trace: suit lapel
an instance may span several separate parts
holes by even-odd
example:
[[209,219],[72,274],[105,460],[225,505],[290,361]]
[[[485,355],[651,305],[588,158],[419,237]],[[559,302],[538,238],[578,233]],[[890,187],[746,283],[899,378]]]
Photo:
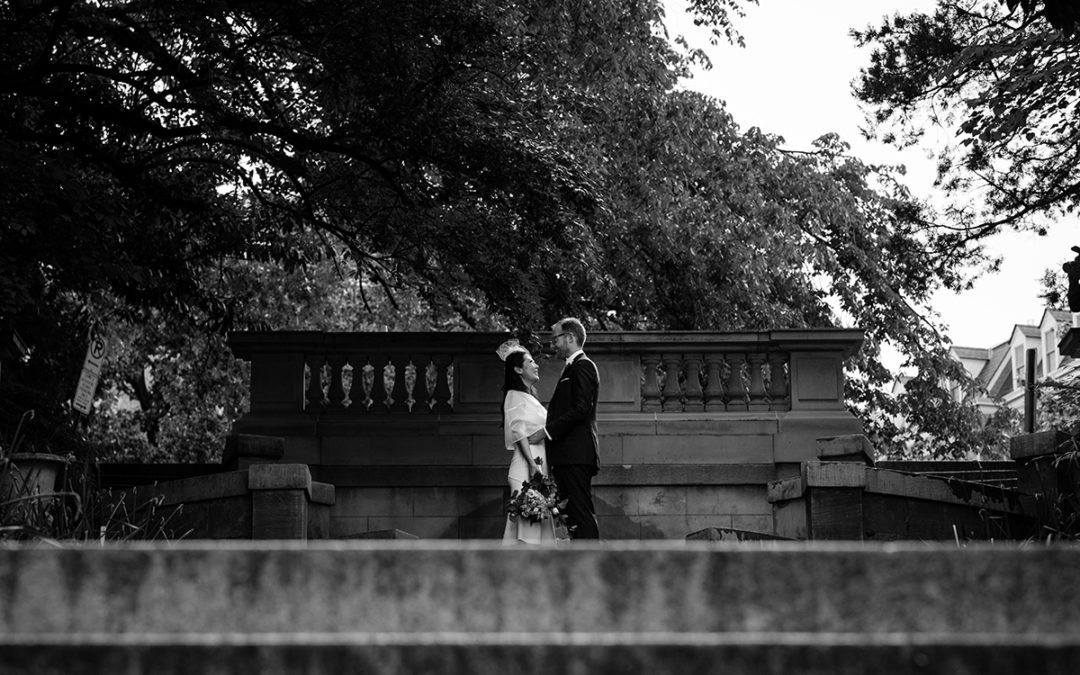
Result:
[[583,354],[579,354],[572,362],[563,364],[565,365],[561,372],[554,391],[552,395],[552,403],[555,403],[556,399],[560,399],[566,395],[564,392],[563,380],[567,378],[571,367]]
[[562,380],[566,378],[571,368],[578,360],[584,356],[584,353],[579,353],[571,362],[565,363],[564,367],[559,377],[559,381],[557,383],[557,388],[561,384]]

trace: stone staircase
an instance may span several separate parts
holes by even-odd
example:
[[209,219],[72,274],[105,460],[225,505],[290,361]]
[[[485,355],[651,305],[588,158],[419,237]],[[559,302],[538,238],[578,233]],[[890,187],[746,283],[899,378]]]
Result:
[[944,545],[759,542],[609,542],[545,550],[501,547],[498,542],[421,540],[346,542],[203,542],[72,547],[0,547],[0,674],[171,673],[469,673],[731,673],[735,674],[848,673],[1080,673],[1080,548],[1007,545],[957,547]]

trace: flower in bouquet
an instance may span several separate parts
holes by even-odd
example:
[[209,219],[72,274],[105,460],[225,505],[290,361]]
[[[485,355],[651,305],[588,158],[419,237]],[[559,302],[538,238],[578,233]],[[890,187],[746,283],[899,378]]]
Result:
[[567,500],[560,497],[557,486],[553,478],[537,472],[528,480],[523,483],[521,489],[513,492],[507,506],[509,516],[517,518],[524,518],[532,522],[539,522],[548,517],[565,526],[566,520],[565,508]]

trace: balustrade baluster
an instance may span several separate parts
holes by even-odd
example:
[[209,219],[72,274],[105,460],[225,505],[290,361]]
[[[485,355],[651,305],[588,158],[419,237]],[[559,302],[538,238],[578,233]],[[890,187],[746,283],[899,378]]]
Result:
[[704,356],[707,379],[704,395],[704,409],[709,412],[725,410],[724,399],[724,388],[723,384],[724,366],[723,356],[718,353],[711,353]]
[[658,384],[658,371],[659,357],[652,354],[642,354],[641,359],[643,368],[642,399],[642,412],[656,412],[661,410],[660,395],[660,390]]
[[789,384],[787,373],[787,355],[782,353],[773,353],[769,355],[770,373],[769,392],[770,410],[790,410]]
[[437,413],[445,413],[453,411],[450,402],[452,395],[449,385],[449,367],[452,362],[452,356],[440,354],[432,356],[432,360],[436,367],[436,382],[433,400],[432,412]]
[[766,396],[766,392],[763,371],[763,366],[766,360],[766,355],[761,353],[751,353],[748,357],[749,376],[748,391],[748,410],[754,411],[761,410],[768,410],[769,406]]
[[390,412],[408,412],[408,393],[406,379],[407,367],[409,363],[408,355],[395,355],[392,360],[394,375],[394,382],[391,395],[392,401],[390,408]]
[[305,410],[310,413],[318,413],[322,411],[323,402],[322,377],[322,369],[324,361],[324,355],[310,355],[305,355],[304,360],[308,370],[308,384],[305,394]]
[[357,363],[353,368],[353,383],[349,395],[352,402],[349,407],[349,411],[354,414],[364,414],[369,412],[368,393],[371,387],[368,380],[371,376],[371,367],[368,363],[365,357],[361,362],[358,358],[354,357]]
[[412,396],[414,400],[412,412],[417,413],[426,413],[430,412],[430,408],[429,401],[431,397],[428,384],[428,371],[430,360],[426,355],[418,357],[413,356],[413,360],[415,367],[415,382]]
[[702,357],[697,354],[688,354],[684,356],[685,378],[685,394],[686,400],[685,411],[700,412],[704,410],[704,398],[701,383],[701,371]]
[[682,392],[679,383],[679,378],[682,362],[681,355],[675,354],[664,354],[663,359],[665,374],[664,384],[662,392],[663,397],[662,404],[663,412],[683,411]]
[[328,391],[328,397],[327,409],[337,411],[343,410],[345,394],[342,379],[342,371],[347,362],[347,356],[338,354],[331,354],[327,359],[330,372],[330,381]]
[[745,354],[739,353],[729,354],[727,361],[728,369],[726,381],[725,392],[728,411],[747,411],[746,390],[743,369],[745,365]]
[[388,357],[384,355],[372,355],[369,360],[373,368],[373,377],[370,395],[371,400],[370,412],[387,412],[387,394],[385,381],[386,373],[386,367],[388,363]]

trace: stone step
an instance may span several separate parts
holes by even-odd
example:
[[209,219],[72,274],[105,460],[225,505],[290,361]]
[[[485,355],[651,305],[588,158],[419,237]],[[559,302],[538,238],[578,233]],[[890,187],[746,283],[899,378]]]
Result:
[[1076,637],[999,635],[991,634],[945,637],[905,634],[712,634],[706,633],[624,634],[573,633],[569,634],[473,633],[386,635],[289,633],[261,635],[60,635],[23,637],[0,636],[0,671],[6,674],[69,675],[108,673],[167,675],[275,675],[295,672],[315,675],[359,672],[370,674],[432,673],[471,675],[586,673],[590,675],[717,673],[740,675],[948,674],[1013,675],[1020,673],[1072,675],[1080,668],[1080,646]]
[[466,633],[610,634],[834,634],[955,636],[999,635],[1031,640],[1080,637],[1080,548],[1070,546],[887,544],[824,542],[606,542],[551,549],[505,548],[495,541],[371,540],[334,542],[192,542],[47,548],[0,545],[0,634],[33,641],[35,635],[177,635],[196,636],[285,634],[358,635]]

